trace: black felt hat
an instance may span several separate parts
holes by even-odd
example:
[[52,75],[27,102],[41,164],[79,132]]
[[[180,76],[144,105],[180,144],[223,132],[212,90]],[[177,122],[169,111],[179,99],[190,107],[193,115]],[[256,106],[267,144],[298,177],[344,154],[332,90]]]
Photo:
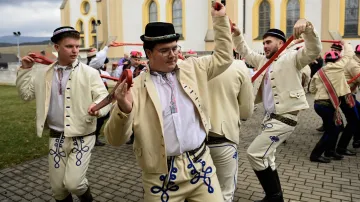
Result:
[[51,41],[54,43],[56,43],[59,39],[62,34],[70,32],[78,33],[80,34],[79,32],[72,27],[70,26],[62,26],[64,27],[60,27],[54,30],[53,35],[51,38]]
[[147,23],[145,30],[145,34],[140,37],[140,39],[144,42],[156,42],[154,43],[168,42],[172,41],[177,40],[180,38],[180,34],[176,33],[173,24],[164,22],[155,22],[151,23]]
[[286,42],[286,38],[284,32],[278,29],[270,29],[263,35],[263,39],[269,36],[272,36],[277,38],[283,41],[284,42]]
[[331,47],[331,48],[336,50],[341,51],[343,50],[342,45],[337,43],[333,43]]

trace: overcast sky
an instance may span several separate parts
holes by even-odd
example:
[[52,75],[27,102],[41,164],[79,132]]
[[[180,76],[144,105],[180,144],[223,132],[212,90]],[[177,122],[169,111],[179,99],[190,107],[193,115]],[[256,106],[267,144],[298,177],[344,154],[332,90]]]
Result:
[[23,36],[51,36],[54,29],[61,25],[60,8],[62,0],[0,0],[0,36],[11,35],[15,31],[20,31]]

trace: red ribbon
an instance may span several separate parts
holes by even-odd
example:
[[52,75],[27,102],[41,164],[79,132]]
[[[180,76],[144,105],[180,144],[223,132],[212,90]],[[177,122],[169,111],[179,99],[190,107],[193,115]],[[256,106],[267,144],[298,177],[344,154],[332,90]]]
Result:
[[49,59],[42,55],[34,53],[30,53],[29,56],[33,58],[35,61],[36,62],[41,64],[48,65],[52,64],[55,61],[53,61],[50,59]]
[[294,36],[291,36],[281,48],[269,59],[261,69],[256,72],[256,73],[252,78],[252,82],[254,82],[262,72],[266,70],[269,66],[286,48],[294,39]]

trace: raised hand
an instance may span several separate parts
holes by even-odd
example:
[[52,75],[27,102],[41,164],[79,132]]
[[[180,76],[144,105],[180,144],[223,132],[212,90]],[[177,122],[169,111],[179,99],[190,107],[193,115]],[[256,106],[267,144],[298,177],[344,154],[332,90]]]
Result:
[[126,79],[124,79],[118,87],[115,92],[115,98],[117,101],[118,105],[122,112],[126,113],[130,113],[132,110],[133,102],[133,98],[131,92],[131,88],[128,88],[128,84],[126,83]]
[[212,8],[211,13],[213,17],[219,17],[226,16],[226,9],[224,5],[219,2],[214,2]]
[[21,68],[26,69],[32,68],[33,64],[34,66],[35,61],[31,56],[27,55],[28,56],[24,56],[21,60],[21,64],[22,62]]
[[308,21],[305,19],[299,19],[294,26],[293,30],[293,34],[295,39],[299,39],[301,35],[301,34],[305,32],[306,28],[308,25]]

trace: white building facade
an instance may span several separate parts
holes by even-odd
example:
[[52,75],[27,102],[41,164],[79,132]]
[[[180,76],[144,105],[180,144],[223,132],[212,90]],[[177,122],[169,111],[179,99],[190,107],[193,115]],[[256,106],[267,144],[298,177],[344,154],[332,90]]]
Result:
[[[211,0],[87,0],[64,0],[61,6],[61,20],[63,26],[68,25],[73,26],[82,33],[83,48],[96,47],[97,40],[101,48],[109,37],[116,37],[116,41],[128,43],[141,43],[140,37],[144,32],[146,24],[153,21],[172,22],[177,32],[183,34],[179,43],[183,51],[193,50],[198,51],[212,51],[214,45],[213,40],[212,19],[210,14]],[[305,18],[312,22],[322,39],[332,39],[328,31],[334,31],[347,38],[354,46],[360,43],[359,8],[359,0],[235,0],[220,0],[226,4],[227,13],[231,20],[237,24],[244,33],[247,42],[251,48],[258,52],[263,52],[262,35],[268,28],[277,28],[282,30],[289,36],[291,32],[291,28],[298,18]],[[126,46],[112,49],[109,53],[109,57],[117,58],[133,50],[143,51],[141,46]],[[93,26],[92,21],[101,22],[98,26]],[[324,50],[328,49],[329,44],[324,44]]]

